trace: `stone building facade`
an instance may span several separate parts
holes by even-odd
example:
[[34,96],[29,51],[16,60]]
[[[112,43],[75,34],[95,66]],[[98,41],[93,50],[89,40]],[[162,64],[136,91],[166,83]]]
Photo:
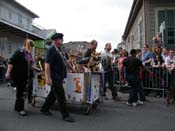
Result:
[[129,50],[132,48],[142,48],[144,43],[146,43],[153,47],[155,43],[154,44],[153,38],[157,33],[161,34],[162,46],[169,48],[174,48],[175,46],[175,1],[173,0],[133,0],[133,3],[125,29],[123,36],[123,40],[125,41],[126,49]]

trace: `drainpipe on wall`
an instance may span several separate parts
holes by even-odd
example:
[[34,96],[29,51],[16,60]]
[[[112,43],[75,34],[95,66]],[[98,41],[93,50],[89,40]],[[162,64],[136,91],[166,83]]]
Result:
[[[146,35],[147,37],[146,32],[146,19],[145,10],[146,6],[145,8],[145,4],[144,0],[143,1],[143,13],[144,19],[143,17],[144,25],[144,37],[145,35],[144,39],[144,43],[143,44],[147,43],[146,42]],[[143,48],[143,45],[142,46]]]

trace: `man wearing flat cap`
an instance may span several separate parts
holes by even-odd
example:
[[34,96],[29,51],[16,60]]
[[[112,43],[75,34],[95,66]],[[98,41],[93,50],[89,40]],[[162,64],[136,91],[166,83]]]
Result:
[[49,48],[46,54],[45,61],[45,69],[46,79],[46,83],[51,86],[51,90],[47,97],[43,106],[42,107],[41,112],[46,115],[51,115],[51,112],[49,111],[51,106],[56,100],[59,102],[60,106],[60,110],[63,120],[69,122],[74,122],[74,119],[69,116],[69,113],[66,106],[65,92],[62,84],[65,77],[66,79],[67,75],[67,68],[66,70],[67,65],[67,61],[65,53],[61,47],[61,46],[63,43],[63,36],[65,36],[61,33],[55,33],[51,38],[53,41],[53,43]]

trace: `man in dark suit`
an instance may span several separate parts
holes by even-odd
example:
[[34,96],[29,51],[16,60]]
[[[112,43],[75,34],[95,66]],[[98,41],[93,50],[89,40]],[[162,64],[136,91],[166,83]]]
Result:
[[51,115],[51,113],[49,110],[51,106],[56,100],[58,101],[60,105],[60,109],[62,117],[63,120],[69,122],[74,122],[74,119],[70,117],[66,105],[65,92],[62,84],[65,77],[66,79],[67,75],[67,68],[66,70],[67,62],[66,55],[62,48],[61,47],[63,43],[63,34],[61,33],[55,33],[51,38],[53,41],[53,43],[48,50],[46,54],[45,61],[45,69],[46,79],[46,83],[51,86],[51,90],[47,97],[45,102],[41,110],[42,113],[46,115]]

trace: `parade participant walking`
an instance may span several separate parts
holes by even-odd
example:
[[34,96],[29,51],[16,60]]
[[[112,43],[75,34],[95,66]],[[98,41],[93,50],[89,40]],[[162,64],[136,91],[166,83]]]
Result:
[[[144,67],[142,63],[139,59],[136,58],[137,51],[134,49],[133,48],[130,52],[131,56],[130,56],[123,61],[123,64],[126,69],[126,77],[127,81],[131,87],[130,90],[129,94],[129,98],[127,104],[132,106],[136,106],[137,104],[136,105],[138,98],[139,87],[140,89],[141,87],[141,83],[139,79],[139,74],[138,76],[140,68]],[[146,70],[150,72],[149,70],[145,68]],[[140,102],[139,100],[139,102],[143,104],[143,102]]]
[[32,54],[31,54],[33,46],[34,46],[34,42],[32,40],[28,39],[26,39],[23,45],[23,48],[16,50],[10,59],[9,60],[8,66],[6,74],[6,78],[8,79],[12,79],[13,83],[14,82],[17,89],[16,94],[15,111],[19,112],[20,115],[25,116],[27,115],[26,111],[24,109],[25,97],[26,97],[25,95],[27,91],[27,84],[30,74],[30,70],[31,64],[33,61]]
[[58,101],[60,105],[60,109],[63,120],[69,122],[74,122],[74,119],[70,117],[69,113],[67,109],[66,104],[65,92],[63,86],[63,81],[67,76],[67,68],[66,70],[67,62],[66,57],[64,52],[61,46],[62,46],[63,42],[63,34],[61,33],[55,33],[51,38],[53,41],[53,43],[49,48],[46,54],[45,61],[45,67],[46,83],[51,86],[51,90],[47,97],[43,106],[42,107],[41,112],[46,115],[51,115],[51,112],[49,111],[51,106],[56,100]]
[[[104,70],[104,86],[107,86],[105,85],[108,83],[110,91],[111,89],[113,99],[116,100],[120,100],[117,95],[117,91],[116,87],[114,87],[113,75],[114,75],[112,62],[113,58],[111,51],[110,53],[111,49],[111,43],[107,43],[105,46],[105,50],[106,51],[102,52],[101,56],[102,62],[102,66]],[[105,87],[104,88],[103,95],[104,96],[106,97],[106,91],[107,87]]]

